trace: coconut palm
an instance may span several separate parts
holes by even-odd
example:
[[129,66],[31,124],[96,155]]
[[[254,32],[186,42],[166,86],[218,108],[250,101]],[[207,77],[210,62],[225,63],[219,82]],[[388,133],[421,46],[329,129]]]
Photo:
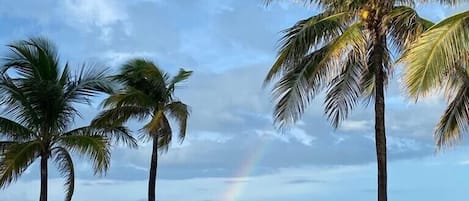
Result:
[[74,166],[72,160],[71,153],[82,155],[90,159],[95,173],[103,173],[110,167],[110,138],[120,140],[134,146],[136,145],[133,138],[129,136],[125,128],[112,126],[102,127],[86,126],[69,130],[74,122],[74,118],[80,115],[76,104],[89,103],[93,97],[101,92],[112,92],[112,86],[106,75],[104,70],[83,66],[76,75],[70,73],[70,67],[67,63],[62,69],[54,44],[43,38],[32,38],[27,40],[18,41],[8,45],[10,52],[5,58],[5,62],[0,71],[0,102],[6,108],[0,117],[0,169],[0,187],[4,188],[19,178],[22,174],[36,159],[40,159],[40,201],[47,201],[48,160],[52,159],[65,180],[66,201],[71,201],[74,189]]
[[404,73],[404,81],[408,94],[412,97],[416,99],[423,96],[429,95],[431,91],[443,88],[448,104],[435,129],[435,137],[437,148],[447,145],[452,145],[462,137],[461,134],[467,132],[469,128],[469,25],[469,11],[465,11],[454,15],[433,26],[423,34],[418,39],[403,56],[402,60],[406,65]]
[[[406,50],[421,33],[432,26],[431,22],[419,16],[414,8],[414,0],[302,0],[306,3],[314,3],[318,4],[322,12],[311,17],[301,20],[291,27],[285,30],[282,38],[277,59],[266,76],[265,83],[273,83],[272,93],[276,104],[274,111],[275,124],[281,128],[290,125],[298,120],[304,112],[306,107],[317,94],[325,90],[325,114],[334,127],[338,126],[360,102],[368,103],[374,100],[375,122],[375,137],[378,172],[378,201],[387,201],[387,162],[385,124],[385,101],[384,92],[387,84],[392,76],[393,70],[391,51],[399,55],[402,51]],[[440,0],[441,3],[454,4],[457,0]],[[273,0],[267,0],[268,4]]]
[[148,120],[140,130],[142,139],[152,141],[152,150],[148,189],[148,201],[154,201],[156,198],[156,186],[158,151],[166,152],[173,138],[173,131],[170,124],[170,118],[179,126],[178,136],[180,143],[185,139],[187,121],[189,114],[189,109],[187,105],[177,99],[174,95],[175,89],[179,83],[189,78],[192,72],[181,69],[177,75],[171,78],[168,74],[163,72],[160,68],[150,61],[139,59],[134,59],[129,61],[121,67],[119,74],[114,77],[116,81],[122,83],[122,89],[111,95],[102,103],[106,109],[92,123],[96,125],[121,125],[130,119],[136,119],[140,121]]

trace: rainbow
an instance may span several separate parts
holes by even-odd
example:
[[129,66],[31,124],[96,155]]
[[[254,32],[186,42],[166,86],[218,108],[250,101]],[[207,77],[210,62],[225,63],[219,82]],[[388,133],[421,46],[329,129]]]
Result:
[[266,143],[266,139],[262,138],[260,143],[256,146],[251,149],[248,153],[248,155],[244,161],[241,165],[239,169],[232,178],[237,180],[230,183],[227,189],[222,195],[220,201],[234,201],[238,199],[241,194],[247,183],[248,182],[244,182],[252,173],[252,172],[256,166],[256,164],[263,155],[265,149]]

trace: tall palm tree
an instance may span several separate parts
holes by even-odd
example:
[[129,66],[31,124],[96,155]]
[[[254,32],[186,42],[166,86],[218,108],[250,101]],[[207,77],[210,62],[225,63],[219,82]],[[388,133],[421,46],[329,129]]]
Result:
[[173,132],[169,120],[172,119],[178,124],[179,130],[178,137],[181,143],[185,139],[187,121],[189,114],[189,109],[187,105],[177,99],[174,95],[174,91],[179,83],[189,78],[192,72],[181,69],[177,75],[171,78],[167,73],[163,72],[160,68],[150,61],[139,59],[134,59],[129,61],[121,67],[119,74],[114,77],[116,81],[122,83],[123,87],[104,101],[103,105],[106,109],[92,123],[96,125],[121,125],[130,119],[144,120],[148,120],[141,129],[141,139],[152,141],[152,150],[148,189],[148,201],[155,201],[156,197],[156,186],[158,151],[167,151],[173,137]]
[[[279,127],[284,127],[297,121],[304,112],[306,107],[315,96],[322,91],[326,90],[325,105],[325,112],[334,127],[338,127],[341,121],[347,118],[351,110],[361,102],[369,103],[374,100],[375,122],[375,137],[378,173],[378,201],[387,201],[387,158],[385,126],[385,89],[393,70],[391,51],[399,54],[410,46],[415,39],[424,31],[432,26],[431,22],[419,16],[414,9],[415,0],[302,0],[306,3],[317,3],[323,12],[299,21],[292,27],[285,30],[282,38],[278,57],[265,78],[265,84],[274,83],[272,93],[276,102],[274,114],[275,124]],[[452,4],[458,0],[440,0],[439,2]],[[268,4],[274,0],[267,0]]]
[[404,72],[404,81],[408,94],[415,99],[419,97],[428,95],[431,91],[444,89],[448,104],[435,129],[435,137],[437,148],[448,145],[452,145],[462,137],[461,134],[469,131],[469,43],[469,11],[465,11],[451,16],[435,25],[423,34],[418,39],[402,57],[402,61],[406,64],[406,68]]
[[66,192],[65,201],[71,201],[74,189],[74,167],[70,153],[80,154],[92,161],[95,173],[103,173],[109,168],[110,160],[110,138],[121,140],[133,146],[137,145],[128,134],[126,128],[113,126],[101,127],[86,126],[70,130],[76,116],[80,114],[75,104],[89,103],[94,96],[101,92],[112,92],[112,85],[106,77],[105,71],[83,66],[76,75],[71,74],[68,63],[62,69],[55,46],[49,41],[43,38],[32,38],[27,40],[18,41],[8,45],[10,52],[5,58],[5,62],[0,71],[0,103],[6,108],[0,117],[0,166],[0,187],[4,188],[19,178],[22,174],[35,160],[40,158],[40,201],[47,201],[48,162],[51,158],[65,179]]

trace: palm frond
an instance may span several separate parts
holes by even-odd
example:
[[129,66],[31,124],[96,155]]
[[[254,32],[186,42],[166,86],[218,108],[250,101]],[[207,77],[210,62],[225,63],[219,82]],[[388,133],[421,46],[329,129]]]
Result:
[[325,112],[328,118],[336,129],[339,126],[341,121],[348,117],[351,110],[356,106],[360,99],[362,94],[361,87],[361,79],[362,73],[366,66],[363,62],[363,52],[351,51],[348,56],[348,60],[342,72],[329,83],[329,89],[326,95],[325,100]]
[[445,146],[448,146],[453,144],[462,138],[462,133],[466,133],[469,129],[469,76],[465,70],[465,74],[464,77],[457,76],[460,79],[465,79],[466,81],[462,83],[455,89],[457,91],[451,97],[450,101],[448,105],[440,119],[435,131],[435,136],[437,148],[441,148]]
[[19,143],[15,143],[8,146],[4,152],[0,153],[0,188],[4,188],[13,182],[17,180],[26,169],[39,157],[42,147],[40,141],[28,141],[30,142]]
[[8,146],[12,145],[13,144],[18,143],[14,141],[0,141],[0,154],[7,150]]
[[70,155],[66,149],[62,147],[56,147],[52,150],[52,154],[54,157],[54,161],[56,164],[60,173],[64,178],[65,176],[65,183],[64,185],[66,186],[65,191],[66,195],[65,196],[65,201],[71,201],[74,191],[75,175],[74,171],[74,167],[72,159]]
[[127,85],[126,89],[124,89],[120,91],[110,95],[109,97],[102,102],[103,107],[109,108],[112,107],[133,106],[148,107],[152,107],[157,100],[153,100],[150,96],[142,91]]
[[389,32],[390,37],[391,35],[391,44],[397,51],[401,52],[409,48],[412,43],[426,30],[433,26],[433,22],[432,22],[421,17],[417,14],[417,11],[410,7],[404,6],[397,7],[395,6],[388,17],[390,27]]
[[363,35],[360,29],[361,23],[359,22],[354,24],[347,29],[339,36],[325,46],[303,58],[298,62],[285,74],[281,78],[274,87],[273,94],[276,104],[274,111],[274,120],[279,127],[284,127],[297,121],[303,113],[305,108],[316,94],[323,89],[324,85],[329,82],[340,73],[344,65],[344,59],[342,55],[354,49],[360,48],[364,46],[365,42]]
[[412,97],[416,98],[427,95],[431,90],[438,89],[442,85],[443,77],[445,73],[462,65],[463,66],[469,66],[469,10],[452,16],[433,26],[418,39],[405,54],[401,59],[407,66],[404,72],[404,83],[408,93]]
[[2,117],[0,117],[0,136],[6,137],[7,139],[19,142],[23,142],[29,140],[30,140],[35,136],[34,132],[22,125],[9,119]]
[[176,85],[177,84],[181,82],[186,80],[192,75],[193,71],[187,71],[183,69],[180,69],[177,75],[175,76],[170,80],[167,88],[168,88],[169,93],[173,93],[175,89]]
[[115,125],[115,126],[124,124],[126,122],[130,119],[132,118],[136,119],[140,121],[144,120],[149,117],[150,117],[151,113],[150,112],[150,108],[143,107],[139,106],[119,106],[109,109],[105,110],[96,116],[92,121],[91,125],[101,127],[99,126]]
[[19,87],[14,83],[13,79],[12,79],[5,75],[0,77],[0,100],[2,104],[8,105],[5,111],[7,114],[11,115],[18,120],[20,124],[30,125],[34,125],[40,122],[38,117],[36,105],[33,104],[29,98],[29,95],[27,95],[26,91],[23,87]]
[[68,135],[60,136],[57,140],[60,145],[70,151],[86,157],[92,161],[93,167],[95,174],[101,173],[105,173],[108,169],[110,165],[110,152],[109,141],[104,137],[100,135],[95,134],[86,132],[82,132],[80,136],[77,131],[74,135]]
[[84,136],[101,136],[109,140],[114,143],[121,143],[132,148],[136,148],[137,144],[136,139],[132,136],[130,132],[126,127],[117,125],[92,125],[90,126],[80,127],[64,133],[63,136],[71,136],[75,135]]
[[281,47],[276,61],[271,68],[265,79],[266,84],[270,82],[275,78],[290,71],[306,56],[316,47],[328,42],[342,33],[343,25],[347,15],[347,13],[340,13],[329,16],[323,13],[311,17],[300,21],[292,27],[284,31],[284,35],[281,40]]
[[[90,103],[90,98],[94,97],[100,93],[106,93],[110,94],[114,92],[114,88],[113,84],[107,75],[107,68],[103,68],[102,66],[89,66],[83,65],[73,79],[68,81],[65,86],[64,97],[64,101],[68,102],[79,103]],[[67,72],[69,68],[64,68],[62,75],[67,75],[71,72]]]
[[153,62],[142,59],[132,59],[122,66],[120,70],[119,74],[114,76],[114,80],[118,81],[122,83],[126,86],[129,86],[141,91],[146,94],[154,98],[162,98],[157,96],[161,94],[167,94],[166,89],[166,84],[167,78],[166,74],[161,71]]
[[6,62],[3,66],[2,72],[5,72],[10,69],[14,69],[18,72],[20,76],[31,79],[40,80],[53,80],[57,77],[59,61],[58,60],[57,51],[54,44],[50,41],[44,38],[39,37],[35,37],[27,40],[17,41],[7,46],[10,48],[10,54],[5,58]]
[[158,150],[164,153],[168,151],[170,144],[171,144],[173,135],[172,134],[172,130],[168,120],[164,114],[160,122],[160,129],[158,133],[159,136],[158,141]]
[[181,143],[184,139],[185,139],[187,126],[187,122],[188,118],[190,115],[190,111],[189,107],[185,104],[179,101],[177,101],[171,103],[167,105],[165,110],[168,114],[168,116],[178,122],[179,132],[179,139]]

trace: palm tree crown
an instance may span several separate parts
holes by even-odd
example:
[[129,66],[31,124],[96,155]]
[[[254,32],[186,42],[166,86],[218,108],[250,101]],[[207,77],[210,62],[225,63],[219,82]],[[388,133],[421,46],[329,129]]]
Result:
[[112,92],[112,84],[106,77],[105,71],[97,68],[88,68],[82,67],[77,74],[72,74],[68,63],[61,67],[56,48],[51,42],[43,38],[30,38],[32,39],[15,42],[8,46],[10,50],[0,71],[0,103],[6,107],[0,118],[0,167],[0,187],[5,187],[19,178],[24,171],[37,159],[41,157],[41,201],[47,201],[47,160],[52,158],[58,169],[66,179],[66,196],[65,200],[70,201],[74,190],[74,168],[71,153],[83,155],[91,160],[95,173],[103,173],[110,167],[110,139],[118,139],[130,145],[136,145],[134,140],[129,136],[125,127],[104,126],[100,127],[86,126],[74,129],[70,129],[74,122],[74,117],[81,115],[75,104],[90,103],[92,97],[101,92]]
[[[302,0],[306,3],[316,3],[323,9],[321,13],[299,21],[292,27],[285,30],[282,38],[278,57],[265,78],[265,83],[274,83],[272,92],[275,99],[274,118],[276,125],[282,128],[296,122],[301,116],[312,99],[319,93],[325,90],[325,114],[334,127],[338,127],[341,121],[348,117],[351,110],[361,102],[369,103],[373,99],[375,112],[375,137],[378,172],[378,201],[387,201],[387,156],[385,126],[385,89],[393,72],[392,52],[399,54],[407,50],[422,33],[434,24],[419,16],[413,8],[415,0]],[[458,0],[440,0],[441,3],[455,4]],[[267,4],[273,0],[266,0]]]
[[181,69],[177,75],[172,77],[165,73],[152,62],[141,59],[134,59],[129,61],[120,69],[120,73],[113,78],[122,84],[122,88],[104,101],[103,106],[108,109],[104,111],[93,121],[93,124],[100,125],[107,125],[111,124],[116,125],[121,125],[130,119],[147,120],[149,121],[142,126],[140,138],[153,141],[152,159],[151,162],[149,184],[149,201],[155,200],[155,186],[158,150],[166,152],[173,138],[173,132],[170,123],[170,119],[174,120],[179,128],[178,137],[181,143],[184,139],[186,134],[187,120],[189,116],[189,107],[174,96],[175,89],[179,83],[187,79],[193,72]]

